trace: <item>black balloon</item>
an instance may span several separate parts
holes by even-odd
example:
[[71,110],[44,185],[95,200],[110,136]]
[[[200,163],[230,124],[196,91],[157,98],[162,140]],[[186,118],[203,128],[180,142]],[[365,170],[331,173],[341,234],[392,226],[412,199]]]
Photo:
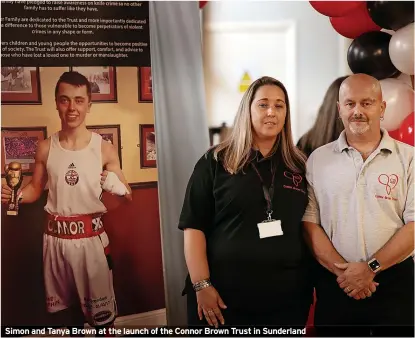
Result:
[[373,32],[368,32],[361,35],[352,42],[348,50],[347,57],[348,65],[353,73],[362,73],[370,75],[380,80],[397,75],[399,72],[392,63],[389,54],[389,44],[391,37],[391,35],[387,33],[379,31],[371,31]]
[[367,8],[370,16],[375,23],[379,26],[385,29],[392,30],[397,30],[409,24],[410,23],[414,22],[414,1],[367,1]]

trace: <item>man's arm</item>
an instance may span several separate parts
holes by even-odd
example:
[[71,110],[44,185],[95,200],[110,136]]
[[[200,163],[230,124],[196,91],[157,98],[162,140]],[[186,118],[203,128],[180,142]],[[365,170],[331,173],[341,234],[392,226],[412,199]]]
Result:
[[38,143],[38,145],[35,156],[35,165],[32,180],[21,190],[22,194],[22,199],[19,203],[32,203],[39,199],[45,188],[47,181],[47,174],[46,165],[49,152],[50,144],[50,139],[45,139]]
[[317,261],[324,267],[337,276],[341,275],[344,272],[333,264],[337,263],[345,263],[346,261],[336,250],[323,228],[319,225],[320,219],[318,203],[315,195],[312,183],[309,180],[308,187],[308,192],[309,200],[303,219],[303,233],[306,242]]
[[406,198],[403,215],[403,222],[405,225],[395,233],[393,237],[379,250],[372,256],[377,259],[380,264],[382,271],[400,262],[411,254],[414,250],[414,192],[414,160],[412,158],[407,169],[407,185],[408,189],[406,193]]
[[303,219],[303,234],[306,242],[318,262],[331,272],[337,276],[339,276],[343,271],[337,268],[333,263],[343,263],[347,261],[337,252],[324,230],[320,225],[320,210],[314,190],[313,171],[313,161],[314,157],[312,154],[307,162],[307,170],[306,175],[307,179],[308,199],[308,204]]
[[123,196],[129,201],[132,201],[132,191],[128,183],[125,178],[123,173],[120,167],[120,163],[119,159],[118,154],[115,148],[111,143],[102,140],[102,151],[104,163],[104,167],[106,171],[112,172],[117,175],[118,179],[123,183],[128,191],[128,193]]
[[305,221],[303,224],[304,233],[304,237],[314,256],[319,263],[328,270],[337,276],[339,276],[344,272],[338,268],[333,264],[338,263],[346,263],[346,261],[336,250],[321,226],[315,223]]
[[384,246],[372,256],[377,259],[381,267],[380,271],[385,270],[396,264],[400,262],[411,254],[414,250],[414,222],[409,222],[402,227]]

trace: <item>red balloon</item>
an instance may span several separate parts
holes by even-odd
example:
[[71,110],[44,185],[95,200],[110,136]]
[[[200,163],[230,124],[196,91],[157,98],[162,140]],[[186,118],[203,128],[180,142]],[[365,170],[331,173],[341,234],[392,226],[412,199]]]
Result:
[[399,141],[400,139],[400,133],[399,129],[395,129],[397,130],[389,131],[388,129],[388,133],[390,137],[391,136],[394,139]]
[[315,10],[324,15],[331,17],[336,17],[343,16],[347,14],[351,11],[357,8],[362,6],[366,7],[366,1],[309,1],[311,5]]
[[403,142],[409,145],[414,146],[414,112],[411,113],[411,114],[406,117],[399,128],[399,129],[392,131],[388,131],[389,135],[395,139],[399,141]]
[[414,113],[412,113],[404,120],[399,129],[400,133],[399,132],[400,140],[401,141],[412,146],[414,146]]
[[201,9],[206,5],[208,1],[199,1],[199,8]]
[[330,21],[334,29],[341,35],[345,37],[350,39],[354,39],[364,33],[371,31],[380,31],[381,27],[375,24],[370,16],[366,6],[359,6],[344,16],[338,17],[331,17]]

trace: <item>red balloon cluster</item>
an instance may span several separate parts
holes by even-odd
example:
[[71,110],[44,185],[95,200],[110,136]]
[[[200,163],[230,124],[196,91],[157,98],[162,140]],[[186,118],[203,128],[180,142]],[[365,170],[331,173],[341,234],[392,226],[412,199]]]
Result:
[[317,11],[322,14],[326,16],[333,17],[340,17],[347,14],[358,7],[362,6],[363,1],[310,1],[311,6]]
[[350,39],[354,39],[364,33],[372,31],[380,31],[381,27],[375,24],[371,18],[368,11],[367,7],[364,5],[358,7],[347,14],[343,16],[339,17],[331,17],[330,21],[334,29],[341,35]]
[[399,128],[399,129],[392,131],[388,131],[389,135],[395,139],[399,141],[403,142],[409,145],[414,146],[414,112],[411,113],[411,114],[406,117]]
[[370,16],[366,5],[366,1],[310,1],[311,6],[320,13],[329,17],[332,27],[341,35],[350,39],[354,39],[364,33],[372,31],[380,31],[381,27],[374,23],[374,22]]

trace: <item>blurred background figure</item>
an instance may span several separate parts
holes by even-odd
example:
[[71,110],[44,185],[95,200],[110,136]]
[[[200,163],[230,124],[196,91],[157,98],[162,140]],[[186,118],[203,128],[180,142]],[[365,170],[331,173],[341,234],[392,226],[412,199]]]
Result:
[[337,104],[339,96],[339,89],[341,84],[348,76],[344,76],[336,79],[328,88],[323,101],[320,107],[314,124],[308,132],[303,135],[297,143],[297,147],[306,154],[307,158],[316,149],[337,139],[344,128],[338,114]]

